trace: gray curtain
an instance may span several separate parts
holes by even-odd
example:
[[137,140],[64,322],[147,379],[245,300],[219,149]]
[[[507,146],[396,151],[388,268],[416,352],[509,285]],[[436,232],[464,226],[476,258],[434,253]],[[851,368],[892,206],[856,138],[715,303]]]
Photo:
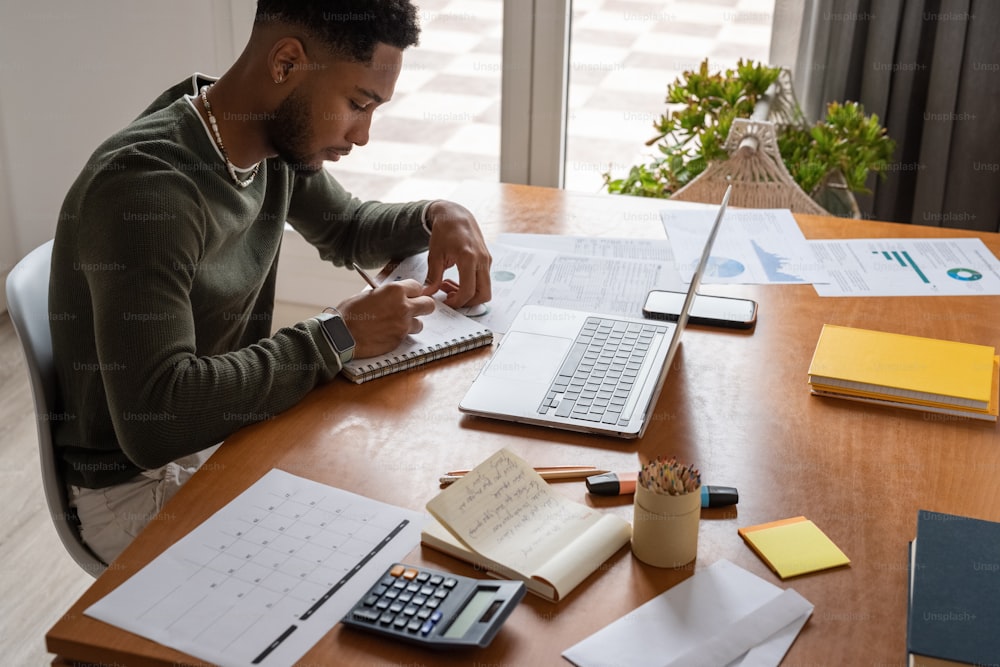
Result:
[[858,100],[868,113],[876,113],[898,146],[886,180],[872,178],[868,184],[875,194],[858,198],[865,217],[899,222],[1000,232],[1000,77],[1000,2],[993,0],[813,0],[808,3],[803,19],[798,61],[793,69],[797,89],[808,117],[818,118],[829,101]]

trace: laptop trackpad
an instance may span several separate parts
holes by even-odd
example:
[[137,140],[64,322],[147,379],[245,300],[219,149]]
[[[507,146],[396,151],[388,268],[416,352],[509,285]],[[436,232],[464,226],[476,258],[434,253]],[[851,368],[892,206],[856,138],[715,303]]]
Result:
[[548,385],[553,381],[567,351],[572,344],[572,339],[520,332],[511,332],[505,335],[500,352],[491,362],[484,374],[489,377],[541,383]]

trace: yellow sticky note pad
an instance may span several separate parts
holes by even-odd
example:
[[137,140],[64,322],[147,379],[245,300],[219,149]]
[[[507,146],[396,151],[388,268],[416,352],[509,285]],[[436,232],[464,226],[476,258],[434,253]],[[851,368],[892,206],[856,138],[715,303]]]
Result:
[[782,520],[738,529],[739,534],[747,543],[782,579],[820,570],[849,564],[850,560],[813,522],[800,516]]

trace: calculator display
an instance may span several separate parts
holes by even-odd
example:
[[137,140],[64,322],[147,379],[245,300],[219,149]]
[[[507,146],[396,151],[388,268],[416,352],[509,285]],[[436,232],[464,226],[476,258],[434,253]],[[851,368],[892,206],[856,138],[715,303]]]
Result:
[[495,596],[495,589],[487,589],[483,590],[478,590],[462,611],[443,635],[445,638],[454,638],[463,637],[471,626],[482,617],[484,611],[486,611],[494,600]]

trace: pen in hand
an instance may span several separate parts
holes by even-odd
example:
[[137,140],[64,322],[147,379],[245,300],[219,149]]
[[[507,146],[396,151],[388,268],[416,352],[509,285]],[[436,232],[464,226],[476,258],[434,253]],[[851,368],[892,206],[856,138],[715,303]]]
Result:
[[352,266],[361,276],[372,289],[376,289],[378,285],[369,275],[367,272],[355,263],[352,262]]

